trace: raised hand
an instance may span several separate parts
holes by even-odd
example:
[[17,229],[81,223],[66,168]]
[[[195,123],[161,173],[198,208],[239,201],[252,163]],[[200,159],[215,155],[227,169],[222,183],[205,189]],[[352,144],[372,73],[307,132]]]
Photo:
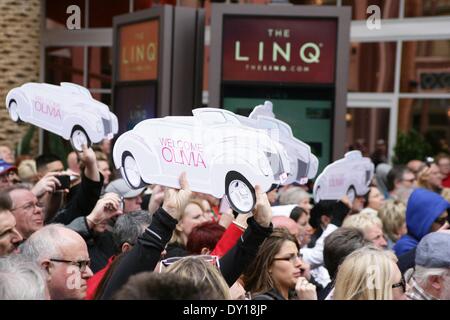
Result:
[[163,187],[159,185],[155,185],[152,190],[152,192],[149,203],[148,208],[149,213],[152,214],[156,212],[157,210],[161,205],[164,199],[165,192],[164,191],[164,187]]
[[271,222],[272,216],[272,210],[266,193],[262,191],[259,185],[255,185],[256,202],[255,207],[253,211],[253,215],[256,222],[263,227],[269,227]]
[[120,207],[120,199],[118,195],[114,193],[106,193],[103,198],[99,199],[91,213],[86,217],[89,227],[97,232],[101,232],[105,231],[108,220],[123,213]]
[[182,213],[182,209],[187,205],[187,203],[191,197],[192,193],[189,186],[185,171],[180,176],[180,185],[181,189],[166,188],[164,195],[164,200],[162,208],[170,215],[175,219],[178,220],[180,219]]
[[315,285],[309,283],[307,279],[303,277],[299,277],[296,284],[295,289],[296,292],[299,300],[317,300],[317,296],[316,289]]
[[38,198],[40,198],[46,194],[47,193],[53,193],[56,189],[58,187],[61,185],[59,181],[56,177],[57,176],[61,174],[58,172],[49,172],[42,178],[41,178],[31,190],[34,195]]

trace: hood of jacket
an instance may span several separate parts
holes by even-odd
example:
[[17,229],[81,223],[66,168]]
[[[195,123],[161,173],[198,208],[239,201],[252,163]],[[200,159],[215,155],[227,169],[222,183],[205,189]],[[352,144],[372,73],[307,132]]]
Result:
[[406,221],[408,232],[408,234],[402,237],[397,243],[394,248],[397,254],[401,254],[408,251],[416,246],[419,241],[427,234],[428,234],[434,221],[446,210],[450,207],[450,203],[441,196],[434,192],[423,189],[416,189],[409,198],[406,213]]

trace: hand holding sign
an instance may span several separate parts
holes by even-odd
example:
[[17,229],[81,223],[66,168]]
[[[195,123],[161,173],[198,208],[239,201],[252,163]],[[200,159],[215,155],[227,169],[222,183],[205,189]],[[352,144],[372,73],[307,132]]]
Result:
[[162,208],[170,215],[175,219],[179,220],[181,216],[181,210],[185,207],[188,202],[190,198],[192,193],[190,189],[189,184],[187,180],[186,173],[183,172],[180,177],[179,181],[181,189],[177,190],[172,188],[166,188],[165,191],[164,200]]

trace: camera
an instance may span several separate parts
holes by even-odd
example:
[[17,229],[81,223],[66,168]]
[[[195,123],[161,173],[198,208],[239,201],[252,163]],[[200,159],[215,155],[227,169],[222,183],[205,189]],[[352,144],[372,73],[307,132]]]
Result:
[[425,159],[425,163],[427,167],[432,167],[430,166],[434,163],[434,159],[431,157],[426,157]]
[[70,176],[68,175],[58,175],[60,176],[55,176],[59,181],[60,182],[60,186],[56,186],[56,187],[55,191],[67,189],[70,189]]

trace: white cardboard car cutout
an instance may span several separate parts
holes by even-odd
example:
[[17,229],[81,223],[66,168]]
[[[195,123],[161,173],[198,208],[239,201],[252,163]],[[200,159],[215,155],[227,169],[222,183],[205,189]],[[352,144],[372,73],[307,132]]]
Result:
[[141,121],[131,130],[121,135],[117,140],[113,149],[113,159],[116,168],[120,170],[123,177],[132,188],[137,189],[146,184],[158,184],[179,189],[179,175],[185,171],[192,191],[207,193],[221,199],[225,194],[233,209],[238,212],[249,212],[253,209],[256,199],[253,186],[260,185],[263,191],[268,191],[272,186],[283,183],[290,171],[288,156],[282,145],[272,140],[265,131],[242,125],[233,112],[217,112],[217,108],[203,108],[193,110],[194,116],[172,116]]
[[242,117],[246,124],[250,126],[254,126],[261,129],[267,130],[269,135],[280,143],[285,147],[289,158],[291,170],[291,174],[285,182],[284,184],[290,184],[296,182],[300,184],[306,184],[308,179],[312,179],[317,175],[319,161],[316,156],[312,153],[309,145],[294,137],[291,127],[287,123],[275,118],[273,111],[273,104],[269,101],[265,101],[264,105],[260,105],[256,106],[248,118]]
[[363,157],[360,151],[356,150],[345,153],[344,159],[340,159],[328,165],[318,177],[315,182],[313,190],[314,198],[316,203],[322,200],[339,200],[346,194],[349,198],[352,203],[355,197],[356,196],[362,196],[369,191],[369,187],[374,174],[374,165],[369,158]]
[[27,122],[59,135],[65,139],[70,141],[74,149],[78,151],[82,151],[82,144],[86,144],[88,147],[93,143],[97,143],[104,139],[112,139],[114,135],[118,132],[118,122],[117,118],[109,109],[106,105],[92,98],[90,92],[85,88],[76,84],[66,82],[62,82],[60,86],[43,83],[27,83],[19,87],[10,90],[6,98],[6,106],[12,120],[16,122],[21,121]]

